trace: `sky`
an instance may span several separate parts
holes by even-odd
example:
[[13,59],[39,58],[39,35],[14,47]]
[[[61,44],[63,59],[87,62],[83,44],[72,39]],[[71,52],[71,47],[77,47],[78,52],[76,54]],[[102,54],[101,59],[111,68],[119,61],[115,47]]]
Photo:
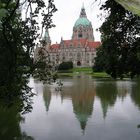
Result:
[[[55,14],[54,12],[53,21],[53,22],[56,26],[56,27],[49,29],[50,39],[51,37],[52,44],[58,42],[56,43],[60,43],[61,37],[65,40],[71,39],[72,35],[73,27],[76,21],[79,17],[82,5],[84,4],[85,10],[86,10],[87,18],[91,21],[94,31],[95,42],[96,41],[100,41],[100,32],[95,30],[101,26],[101,25],[103,21],[99,20],[101,19],[96,17],[102,12],[99,9],[99,3],[94,3],[93,5],[94,0],[54,0],[54,3],[56,7],[58,10]],[[101,0],[103,1],[105,0]]]

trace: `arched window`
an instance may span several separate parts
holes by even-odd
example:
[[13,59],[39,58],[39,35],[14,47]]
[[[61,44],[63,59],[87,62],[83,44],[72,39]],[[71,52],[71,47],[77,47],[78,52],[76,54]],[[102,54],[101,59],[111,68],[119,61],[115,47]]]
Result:
[[69,53],[69,56],[72,57],[74,55],[71,53]]
[[79,33],[78,36],[78,38],[82,38],[82,33]]
[[83,36],[82,31],[79,31],[78,34],[78,38],[82,38]]
[[79,60],[77,63],[77,66],[81,66],[81,62]]
[[77,59],[80,59],[81,58],[81,54],[79,53],[77,53]]

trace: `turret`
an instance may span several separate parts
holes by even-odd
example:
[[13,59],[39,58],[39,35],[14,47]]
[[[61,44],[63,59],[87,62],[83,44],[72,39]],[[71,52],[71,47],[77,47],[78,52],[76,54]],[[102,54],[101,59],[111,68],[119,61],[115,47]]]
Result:
[[51,44],[51,39],[50,38],[48,29],[46,29],[43,37],[41,41],[40,39],[41,45],[41,46],[46,48],[47,51],[48,49]]

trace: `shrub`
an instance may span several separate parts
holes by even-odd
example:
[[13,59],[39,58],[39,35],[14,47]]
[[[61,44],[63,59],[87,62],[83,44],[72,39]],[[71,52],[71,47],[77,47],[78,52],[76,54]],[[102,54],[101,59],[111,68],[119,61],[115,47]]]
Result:
[[63,62],[58,66],[58,70],[68,70],[73,68],[73,62],[69,61],[70,62]]

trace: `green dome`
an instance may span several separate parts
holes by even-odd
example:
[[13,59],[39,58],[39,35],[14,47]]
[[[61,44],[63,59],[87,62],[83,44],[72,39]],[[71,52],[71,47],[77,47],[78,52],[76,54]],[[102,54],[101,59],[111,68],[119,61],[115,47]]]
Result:
[[86,26],[87,26],[91,24],[89,20],[85,17],[80,17],[80,19],[79,17],[75,23],[74,27],[81,25]]

